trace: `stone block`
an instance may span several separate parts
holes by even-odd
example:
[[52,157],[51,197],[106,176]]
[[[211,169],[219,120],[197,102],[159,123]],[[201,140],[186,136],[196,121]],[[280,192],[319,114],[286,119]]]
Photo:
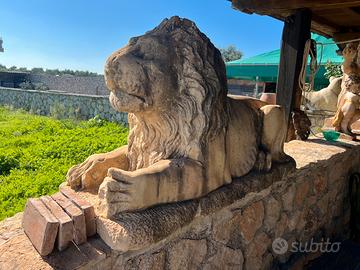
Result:
[[207,245],[207,241],[204,239],[198,240],[182,239],[184,240],[177,241],[173,247],[169,251],[169,270],[186,269],[199,269],[206,258],[206,255],[208,250]]
[[41,200],[59,222],[59,228],[57,237],[56,242],[57,249],[61,251],[67,248],[73,239],[73,223],[71,219],[57,203],[49,196],[44,196],[40,198]]
[[310,188],[309,181],[305,181],[301,183],[300,183],[297,188],[295,195],[294,202],[294,204],[296,208],[297,209],[302,207],[305,199],[307,196]]
[[251,241],[253,238],[258,229],[262,226],[263,222],[264,214],[264,206],[262,201],[258,201],[245,208],[241,216],[242,217],[240,220],[239,226],[244,239],[247,243]]
[[62,187],[61,189],[60,187],[60,192],[68,198],[76,205],[80,208],[83,213],[85,217],[86,228],[86,232],[88,237],[92,236],[96,234],[96,217],[93,205],[83,199],[75,192],[71,189],[70,188]]
[[86,235],[86,228],[85,217],[81,210],[75,205],[74,205],[72,201],[59,192],[53,195],[52,196],[52,197],[65,211],[71,218],[73,221],[73,238],[75,243],[79,245],[85,243],[87,238]]
[[54,247],[55,242],[59,226],[59,222],[41,201],[37,199],[29,199],[26,205],[22,222],[23,229],[35,248],[41,256],[45,256],[51,253]]
[[203,269],[206,270],[220,270],[224,269],[231,270],[241,270],[243,269],[243,265],[244,259],[242,252],[240,249],[235,250],[225,246],[220,246],[216,251],[215,255],[210,258],[204,266]]

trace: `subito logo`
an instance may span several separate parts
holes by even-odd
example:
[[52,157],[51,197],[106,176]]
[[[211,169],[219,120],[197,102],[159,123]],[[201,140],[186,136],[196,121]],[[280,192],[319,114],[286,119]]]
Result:
[[275,254],[282,255],[286,253],[288,249],[288,244],[286,240],[282,238],[276,238],[273,242],[272,244],[272,248]]

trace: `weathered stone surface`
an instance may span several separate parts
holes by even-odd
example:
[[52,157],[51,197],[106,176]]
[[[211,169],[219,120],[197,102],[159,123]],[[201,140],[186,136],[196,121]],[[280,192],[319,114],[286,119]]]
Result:
[[[104,253],[99,252],[99,260],[90,263],[91,254],[87,260],[71,246],[62,253],[55,252],[50,254],[51,260],[45,261],[35,250],[26,236],[15,226],[9,225],[8,221],[0,222],[0,266],[5,265],[7,269],[21,269],[22,265],[29,266],[22,269],[46,269],[51,267],[57,269],[66,269],[61,263],[67,262],[68,269],[94,270],[120,269],[162,268],[165,259],[165,267],[170,268],[170,263],[174,263],[173,269],[186,264],[186,259],[190,260],[196,255],[195,264],[202,268],[216,269],[227,262],[236,262],[236,252],[243,253],[246,261],[249,249],[255,250],[251,254],[264,254],[255,258],[250,256],[248,262],[252,261],[261,268],[268,269],[274,257],[276,261],[274,266],[287,261],[292,252],[279,256],[272,252],[271,245],[266,245],[267,239],[263,233],[269,238],[283,237],[291,242],[297,240],[304,242],[308,241],[313,237],[324,237],[347,233],[350,212],[335,210],[335,204],[343,205],[343,209],[348,209],[348,189],[344,176],[350,168],[343,168],[342,179],[337,180],[320,193],[321,197],[315,195],[315,181],[317,176],[324,172],[324,168],[331,167],[340,160],[345,163],[349,162],[357,168],[360,164],[353,162],[354,156],[350,153],[358,153],[360,145],[351,143],[345,144],[341,143],[331,144],[321,142],[316,143],[311,142],[292,142],[286,146],[287,150],[295,159],[300,167],[297,171],[290,170],[284,165],[276,167],[268,174],[251,173],[239,179],[235,179],[232,183],[209,194],[203,198],[182,203],[163,205],[142,211],[118,215],[116,222],[126,229],[126,233],[111,241],[131,239],[131,245],[138,251]],[[280,217],[273,227],[265,231],[265,223],[271,196],[280,203],[289,186],[297,185],[305,180],[310,181],[308,194],[300,208],[289,212],[282,209]],[[240,221],[245,209],[262,200],[265,215],[261,226],[250,243],[246,244],[242,236]],[[174,250],[178,253],[187,247],[191,250],[177,260]],[[321,205],[328,206],[327,214],[322,216]],[[298,160],[306,153],[309,164]],[[75,252],[76,258],[66,255],[70,251]],[[187,242],[181,244],[182,248],[175,246],[183,241]],[[324,173],[327,183],[330,176]],[[85,195],[84,199],[93,203],[92,197],[88,200]],[[265,189],[272,192],[270,197]],[[169,261],[171,252],[173,260]],[[328,199],[322,199],[328,194]],[[225,232],[220,232],[222,226]],[[227,258],[225,263],[221,258]]]
[[[325,216],[327,214],[329,206],[329,195],[327,194],[323,196],[318,202],[318,204],[317,204],[321,212],[321,214]],[[333,206],[333,204],[331,205]],[[331,208],[333,209],[335,208]]]
[[134,258],[126,259],[125,259],[120,256],[115,262],[113,268],[114,269],[135,270],[133,269],[146,270],[161,270],[166,269],[166,258],[165,260],[166,255],[164,250],[161,250],[156,252],[138,256]]
[[297,188],[295,195],[294,202],[294,204],[296,208],[297,209],[302,207],[304,203],[305,198],[306,198],[310,188],[309,183],[310,182],[306,180],[298,185]]
[[274,230],[275,234],[275,238],[282,236],[285,233],[287,228],[288,228],[288,224],[289,220],[287,214],[282,212],[281,217],[276,226]]
[[327,186],[327,182],[325,176],[326,175],[320,174],[315,178],[314,183],[314,188],[313,188],[316,195],[320,194],[324,192]]
[[61,193],[57,193],[51,196],[64,210],[71,218],[73,222],[73,238],[76,244],[80,245],[81,244],[85,243],[87,238],[86,233],[86,228],[85,217],[84,215],[79,208],[72,203],[69,199],[62,194]]
[[292,185],[288,187],[288,188],[285,192],[282,197],[283,206],[284,210],[291,212],[293,208],[295,193],[295,189],[296,190],[294,185]]
[[298,211],[294,211],[289,218],[288,225],[289,231],[291,231],[295,230],[300,223],[301,222],[302,212]]
[[351,124],[355,121],[352,121],[353,118],[357,119],[357,114],[359,113],[360,97],[359,99],[360,89],[360,62],[358,56],[357,56],[360,51],[360,47],[357,42],[351,42],[347,43],[342,53],[344,60],[342,67],[343,73],[343,77],[341,87],[342,89],[337,102],[337,108],[332,125],[337,130],[352,136]]
[[257,234],[253,241],[247,246],[245,254],[245,269],[249,270],[256,269],[260,269],[263,264],[263,256],[270,245],[271,244],[271,240],[267,235],[266,233],[262,232],[258,234]]
[[250,242],[253,238],[256,232],[261,226],[263,221],[264,215],[264,209],[263,202],[261,201],[257,201],[259,202],[254,203],[248,207],[244,209],[244,210],[241,215],[239,226],[244,239],[246,242]]
[[[119,153],[117,150],[104,154],[94,163],[94,155],[70,170],[67,176],[68,183],[73,189],[98,190],[100,199],[99,212],[103,217],[113,218],[119,213],[136,211],[166,203],[171,203],[199,198],[231,182],[231,178],[245,176],[250,170],[269,171],[274,163],[292,160],[285,155],[283,148],[287,133],[287,125],[282,107],[269,105],[259,100],[227,96],[226,69],[219,51],[192,21],[175,16],[161,22],[157,27],[141,36],[134,38],[122,49],[109,56],[105,66],[106,84],[110,91],[110,101],[115,110],[128,112],[130,128],[127,149]],[[116,160],[125,160],[113,166],[113,162],[108,157],[117,152]],[[107,176],[104,180],[104,170]],[[99,177],[94,177],[98,173]]]
[[243,255],[240,249],[236,250],[234,250],[225,246],[223,246],[217,250],[215,255],[209,258],[203,268],[205,270],[221,270],[225,269],[230,270],[239,270],[243,269],[243,264],[244,260]]
[[267,202],[265,204],[265,215],[264,224],[266,229],[268,230],[272,230],[274,227],[277,221],[279,220],[281,212],[281,205],[275,198],[271,196]]
[[[110,254],[110,249],[105,245],[101,239],[97,238],[90,239],[88,242],[78,247],[78,248],[73,245],[61,252],[54,252],[45,257],[41,257],[32,244],[26,235],[23,232],[10,238],[4,243],[0,245],[0,270],[51,270],[55,269],[68,270],[98,270],[111,270],[111,263],[109,268],[108,257]],[[18,226],[15,223],[14,226]]]
[[85,217],[86,228],[86,232],[88,237],[93,235],[96,234],[96,218],[94,208],[90,203],[84,200],[73,191],[72,189],[64,187],[60,187],[60,192],[63,194],[68,198],[76,205],[80,208],[83,213]]
[[[128,124],[127,117],[127,113],[116,112],[111,106],[109,100],[108,95],[104,96],[82,95],[71,93],[67,93],[56,91],[44,91],[9,88],[1,87],[1,94],[0,105],[6,105],[27,110],[34,114],[38,114],[58,117],[63,118],[90,119],[98,115],[103,119],[124,124]],[[93,108],[89,108],[89,103],[91,102],[95,103]],[[103,109],[99,110],[102,105]],[[59,110],[60,107],[63,110]]]
[[183,203],[170,204],[150,209],[145,212],[124,213],[119,215],[113,220],[107,219],[100,217],[97,218],[97,232],[105,242],[108,245],[113,249],[119,251],[137,250],[143,248],[161,240],[173,232],[191,222],[195,216],[197,209],[197,204],[194,205],[190,202],[181,202]]
[[53,251],[54,245],[58,230],[59,222],[40,200],[34,199],[29,199],[26,205],[24,213],[22,225],[26,234],[40,255],[45,256],[49,254]]
[[59,223],[58,235],[57,236],[56,243],[57,249],[61,251],[68,247],[71,242],[73,239],[73,223],[71,219],[57,203],[49,196],[44,196],[39,199],[44,203],[44,204],[50,211],[58,221]]
[[2,221],[0,221],[0,245],[7,241],[15,236],[23,233],[22,222],[23,214],[22,212],[17,214],[16,214],[12,217],[6,219]]
[[[233,215],[231,215],[231,217],[221,219],[221,221],[218,221],[214,222],[213,229],[213,236],[214,240],[223,244],[228,245],[229,241],[233,240],[237,240],[239,245],[240,243],[241,245],[241,238],[240,233],[241,234],[239,226],[241,217],[241,215],[237,214]],[[240,236],[240,237],[237,237],[236,235]]]
[[205,259],[207,252],[207,244],[205,239],[201,240],[195,240],[183,239],[176,243],[173,247],[169,249],[169,270],[187,269],[191,270],[194,269],[198,269]]

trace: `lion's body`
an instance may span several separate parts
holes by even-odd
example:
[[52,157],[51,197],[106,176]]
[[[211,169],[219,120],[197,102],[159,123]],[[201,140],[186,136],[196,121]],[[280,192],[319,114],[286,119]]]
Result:
[[[128,111],[130,129],[127,147],[115,151],[120,160],[126,158],[126,162],[108,170],[106,178],[96,171],[96,165],[81,165],[71,170],[68,175],[70,185],[77,188],[79,175],[87,180],[81,182],[81,187],[95,186],[99,188],[100,206],[105,216],[111,216],[119,212],[139,209],[158,204],[198,198],[238,177],[245,175],[254,168],[267,171],[271,168],[272,161],[282,161],[286,157],[283,150],[287,127],[283,110],[278,106],[271,106],[254,99],[238,99],[227,97],[227,88],[225,66],[220,53],[207,38],[191,21],[174,17],[161,23],[158,27],[142,36],[132,39],[126,47],[117,51],[109,57],[105,70],[106,83],[111,91],[110,102],[117,111]],[[100,163],[104,166],[107,161],[106,156]],[[97,177],[84,177],[92,173]],[[113,161],[114,151],[111,156]]]
[[342,77],[338,78],[332,78],[328,86],[318,91],[304,92],[303,91],[303,95],[305,103],[305,107],[312,110],[323,110],[332,112],[336,112],[338,97],[341,91],[341,87]]

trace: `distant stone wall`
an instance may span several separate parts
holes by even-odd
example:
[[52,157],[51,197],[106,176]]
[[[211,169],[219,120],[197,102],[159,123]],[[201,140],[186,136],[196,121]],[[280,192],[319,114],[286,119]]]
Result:
[[107,96],[82,95],[78,94],[63,93],[54,91],[48,91],[28,90],[9,88],[0,87],[0,105],[8,105],[17,108],[21,108],[36,114],[53,116],[57,118],[65,118],[88,119],[92,118],[98,115],[102,118],[111,121],[127,124],[127,114],[118,112],[113,109],[110,104]]
[[73,93],[89,95],[108,95],[109,92],[105,84],[105,80],[103,76],[79,76],[65,75],[57,76],[44,74],[42,75],[33,74],[22,72],[0,72],[0,87],[4,87],[19,88],[20,83],[27,81],[34,83],[42,83],[48,86],[52,90],[57,90],[69,93]]
[[106,88],[105,81],[103,76],[86,77],[67,75],[58,76],[48,75],[41,75],[29,74],[27,79],[33,83],[43,83],[47,85],[51,89],[63,91],[69,93],[74,93],[90,95],[108,95],[109,93],[108,89]]

